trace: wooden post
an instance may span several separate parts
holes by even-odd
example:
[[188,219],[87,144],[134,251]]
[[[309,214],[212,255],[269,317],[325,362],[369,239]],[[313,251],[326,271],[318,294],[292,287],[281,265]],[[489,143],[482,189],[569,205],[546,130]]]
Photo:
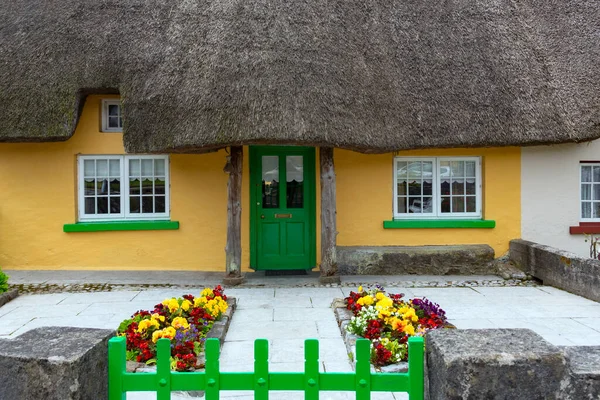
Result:
[[226,275],[223,283],[229,285],[236,285],[242,283],[241,270],[241,211],[242,189],[242,182],[243,148],[240,146],[230,146],[230,157],[224,169],[224,171],[229,173],[228,187],[227,216],[227,239],[225,251],[226,253]]
[[336,248],[336,238],[337,234],[336,225],[336,181],[333,156],[333,148],[329,147],[325,148],[321,147],[319,152],[320,156],[321,207],[321,248],[320,283],[340,283],[337,267]]

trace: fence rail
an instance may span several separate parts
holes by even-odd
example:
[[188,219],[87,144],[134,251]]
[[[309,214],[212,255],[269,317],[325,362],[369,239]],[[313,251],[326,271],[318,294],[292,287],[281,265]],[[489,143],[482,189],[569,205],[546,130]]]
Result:
[[407,392],[410,400],[423,400],[424,392],[424,370],[423,361],[424,343],[422,337],[411,337],[408,342],[409,366],[407,373],[372,373],[370,366],[370,341],[360,338],[356,343],[356,365],[355,372],[319,372],[319,342],[315,339],[306,339],[305,344],[305,363],[304,372],[270,372],[268,365],[268,342],[264,339],[257,339],[254,344],[254,372],[221,372],[219,364],[220,345],[218,339],[207,339],[205,351],[206,359],[205,371],[197,372],[176,372],[170,370],[170,359],[171,351],[169,339],[159,339],[157,343],[157,371],[153,373],[126,373],[126,337],[114,337],[109,342],[109,400],[126,400],[126,392],[135,391],[157,392],[157,400],[170,400],[172,391],[205,391],[206,400],[218,400],[221,391],[236,390],[254,391],[254,399],[259,400],[269,400],[269,391],[304,391],[306,400],[318,400],[321,391],[355,391],[357,400],[369,400],[372,392]]

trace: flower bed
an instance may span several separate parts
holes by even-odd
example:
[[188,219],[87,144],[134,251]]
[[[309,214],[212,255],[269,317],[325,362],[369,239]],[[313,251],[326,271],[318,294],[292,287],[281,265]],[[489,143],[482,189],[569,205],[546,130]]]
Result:
[[167,338],[171,340],[171,368],[178,371],[191,371],[202,366],[198,363],[198,358],[202,352],[207,334],[215,322],[219,320],[229,307],[226,296],[220,285],[213,289],[205,288],[198,298],[188,294],[178,298],[165,299],[162,303],[156,305],[152,311],[146,310],[137,311],[131,318],[123,321],[117,331],[117,335],[126,336],[127,348],[127,360],[145,363],[149,366],[156,363],[156,342],[161,338]]
[[346,332],[371,340],[371,360],[372,364],[379,367],[408,360],[408,348],[407,344],[409,336],[423,336],[428,330],[441,328],[447,325],[446,313],[438,305],[426,299],[416,299],[404,300],[404,294],[388,294],[380,285],[366,290],[359,286],[358,292],[352,292],[344,300],[347,309],[351,311],[353,315],[345,327]]

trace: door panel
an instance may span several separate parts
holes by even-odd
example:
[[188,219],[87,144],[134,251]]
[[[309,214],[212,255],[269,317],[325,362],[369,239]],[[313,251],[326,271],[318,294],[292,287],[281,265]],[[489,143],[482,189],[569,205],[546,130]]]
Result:
[[312,269],[316,266],[315,199],[315,148],[299,147],[262,146],[250,148],[251,202],[251,267],[258,270],[289,269]]

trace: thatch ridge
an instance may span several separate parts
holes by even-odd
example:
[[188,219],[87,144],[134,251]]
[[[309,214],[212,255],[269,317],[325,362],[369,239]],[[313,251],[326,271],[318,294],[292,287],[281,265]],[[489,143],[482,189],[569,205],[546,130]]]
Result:
[[600,11],[597,0],[521,0],[423,2],[415,0],[319,1],[209,0],[11,0],[0,4],[0,141],[39,141],[66,140],[73,134],[84,95],[96,91],[120,91],[124,105],[126,150],[133,152],[202,151],[233,144],[274,143],[332,146],[368,152],[382,152],[413,148],[524,145],[586,141],[600,137]]

